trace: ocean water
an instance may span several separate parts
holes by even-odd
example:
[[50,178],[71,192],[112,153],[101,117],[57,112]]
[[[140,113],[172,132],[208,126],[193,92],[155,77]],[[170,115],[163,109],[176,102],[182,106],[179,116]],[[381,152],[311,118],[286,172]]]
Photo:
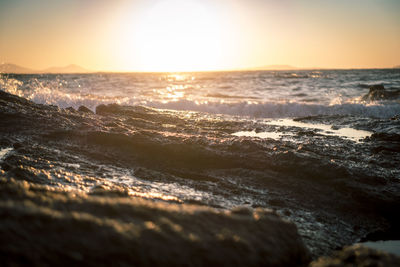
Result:
[[[395,227],[400,221],[396,211],[400,206],[400,101],[396,94],[400,91],[400,69],[378,69],[374,70],[319,70],[178,73],[115,73],[30,75],[0,74],[0,97],[0,157],[1,175],[9,179],[18,179],[47,186],[49,190],[54,189],[96,195],[139,197],[157,201],[203,205],[223,210],[239,206],[274,209],[284,218],[295,223],[303,239],[313,256],[325,255],[339,247],[355,243],[369,234],[379,231],[393,234],[391,239],[398,239]],[[390,97],[365,97],[372,85],[383,85]],[[88,107],[92,112],[77,111],[80,106]]]
[[277,118],[320,115],[353,115],[379,117],[389,117],[399,114],[399,101],[386,101],[382,103],[367,103],[361,100],[361,96],[367,93],[370,85],[381,84],[390,90],[400,88],[400,75],[398,69],[376,70],[347,70],[279,71],[223,72],[177,73],[115,73],[52,75],[2,75],[0,82],[2,90],[27,98],[37,103],[57,105],[62,108],[84,105],[94,110],[98,104],[117,103],[123,105],[141,105],[162,109],[185,110],[264,118]]

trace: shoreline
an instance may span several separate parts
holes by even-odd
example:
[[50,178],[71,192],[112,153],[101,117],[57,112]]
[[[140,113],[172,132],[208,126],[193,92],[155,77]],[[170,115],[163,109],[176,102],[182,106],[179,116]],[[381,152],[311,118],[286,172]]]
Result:
[[[110,183],[102,177],[101,169],[94,174],[99,176],[93,186],[89,186],[95,177],[86,177],[79,169],[83,166],[89,164],[85,173],[105,164],[112,164],[132,169],[132,163],[139,164],[141,168],[135,168],[135,174],[143,179],[149,179],[150,184],[171,179],[179,180],[177,176],[182,173],[193,181],[203,181],[196,186],[202,186],[216,182],[216,178],[203,172],[193,173],[195,169],[209,172],[217,168],[228,168],[232,166],[246,168],[256,168],[249,172],[245,181],[263,185],[267,178],[269,193],[266,201],[267,205],[276,209],[282,218],[287,218],[298,225],[300,234],[293,235],[306,241],[307,245],[320,250],[310,251],[313,256],[331,254],[333,245],[350,244],[357,236],[361,237],[375,229],[384,229],[388,227],[387,220],[398,204],[390,200],[397,195],[386,195],[384,200],[378,190],[374,192],[364,191],[365,182],[373,183],[375,189],[379,186],[395,186],[381,180],[365,180],[365,176],[355,177],[348,174],[351,180],[336,181],[335,174],[320,172],[316,174],[314,169],[304,173],[304,177],[298,175],[297,170],[284,168],[288,161],[294,163],[292,158],[285,159],[289,154],[285,152],[272,157],[273,160],[261,161],[258,155],[248,157],[248,161],[223,156],[226,150],[217,145],[214,153],[209,146],[195,150],[189,150],[190,154],[182,154],[186,149],[186,135],[163,135],[151,130],[155,123],[194,126],[189,119],[182,120],[174,113],[143,108],[114,105],[103,106],[97,110],[97,114],[73,111],[52,106],[36,104],[28,100],[0,91],[1,110],[0,115],[4,119],[0,124],[0,129],[4,134],[0,141],[1,148],[15,147],[9,154],[3,153],[0,164],[4,185],[13,187],[13,179],[18,179],[17,188],[23,187],[22,193],[15,188],[5,194],[4,213],[10,215],[15,211],[26,210],[25,201],[31,202],[42,212],[52,217],[52,208],[62,204],[50,204],[50,210],[46,206],[54,200],[40,200],[42,195],[55,193],[54,202],[64,198],[74,206],[82,205],[86,215],[85,205],[91,205],[94,197],[102,203],[117,198],[129,199],[128,187]],[[57,188],[69,188],[72,185],[89,187],[88,195],[81,197],[73,191],[57,193]],[[130,135],[118,133],[122,128],[114,123],[129,119],[135,132]],[[252,204],[253,208],[241,208],[236,212],[255,215],[257,204]],[[226,139],[241,145],[250,140],[246,137],[235,139],[226,134]],[[323,232],[314,232],[315,235],[307,236],[317,225],[332,227]],[[312,168],[313,160],[294,161],[304,168]],[[150,202],[165,207],[180,207],[172,203],[155,200]],[[264,244],[261,240],[249,234],[249,244]],[[266,169],[258,170],[259,166],[265,166],[266,162],[277,162]],[[6,206],[16,200],[20,201],[16,209]],[[351,210],[359,212],[360,219],[352,218]],[[66,168],[66,171],[49,175],[52,170]],[[345,198],[350,185],[352,190],[352,198]],[[326,212],[326,207],[332,206],[333,200],[337,207]],[[36,223],[44,229],[48,220]],[[231,175],[238,175],[242,179],[244,172],[235,173],[234,168]],[[278,192],[288,192],[292,195],[286,198]],[[275,176],[281,172],[285,174],[285,180]],[[281,140],[267,140],[278,146]],[[70,214],[69,206],[62,206],[66,213]],[[167,127],[168,131],[175,131],[176,127]],[[319,239],[311,239],[322,234],[326,235]],[[334,229],[338,231],[338,236],[332,235]],[[218,127],[211,124],[207,121],[207,127]],[[308,254],[302,250],[300,258]],[[377,137],[372,136],[369,142],[373,142]],[[396,219],[393,214],[391,223],[395,223]],[[125,215],[121,212],[120,219],[124,220]],[[339,138],[331,136],[327,141]],[[348,143],[358,148],[359,144]],[[276,153],[277,149],[271,148],[272,153]],[[302,194],[307,189],[307,198]],[[119,204],[110,210],[119,209]],[[29,192],[30,188],[34,189],[33,195]],[[328,186],[332,181],[335,188]],[[373,205],[365,208],[366,203]],[[65,194],[78,197],[66,197]],[[84,234],[80,237],[84,243]],[[317,220],[303,221],[310,218]],[[356,187],[358,183],[364,187]],[[248,151],[254,153],[254,148]],[[234,210],[226,209],[228,213]],[[190,215],[187,220],[192,221]],[[327,240],[325,244],[320,240]]]

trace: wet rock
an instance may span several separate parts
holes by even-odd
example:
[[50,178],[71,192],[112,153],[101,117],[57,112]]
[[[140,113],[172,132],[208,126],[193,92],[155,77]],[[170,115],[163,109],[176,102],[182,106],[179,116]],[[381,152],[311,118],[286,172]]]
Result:
[[22,148],[23,146],[21,143],[17,142],[13,144],[13,148],[16,149]]
[[271,206],[281,207],[285,207],[285,204],[283,200],[277,199],[270,199],[268,202],[268,204],[273,205]]
[[284,215],[289,216],[292,214],[290,210],[285,209],[283,212]]
[[76,111],[73,107],[69,107],[64,110],[66,110],[70,112],[75,113]]
[[375,154],[382,152],[400,152],[400,145],[386,144],[384,145],[380,145],[372,148],[372,152]]
[[0,215],[2,219],[0,223],[0,260],[5,266],[16,265],[55,265],[61,262],[66,265],[77,265],[84,259],[85,265],[152,266],[306,266],[310,260],[309,253],[297,232],[296,226],[292,223],[282,220],[277,214],[267,210],[246,210],[249,216],[239,216],[236,211],[227,212],[199,206],[170,204],[134,198],[113,198],[64,192],[59,190],[48,191],[46,187],[26,182],[19,182],[2,178],[0,182]]
[[[80,189],[90,192],[87,200],[80,199],[79,209],[90,206],[94,199],[116,200],[126,196],[125,191],[115,187],[105,188],[92,188],[96,183],[107,181],[109,177],[125,177],[127,170],[135,169],[135,176],[144,180],[144,186],[139,188],[144,194],[152,181],[177,183],[178,189],[165,189],[168,193],[172,192],[185,202],[195,202],[194,197],[186,195],[188,186],[202,193],[198,202],[221,209],[246,204],[241,201],[253,203],[253,207],[275,207],[281,214],[283,209],[290,209],[291,215],[313,256],[327,255],[335,248],[354,243],[367,233],[398,222],[388,215],[397,214],[398,205],[388,206],[391,202],[398,203],[399,196],[398,169],[399,155],[393,152],[385,150],[378,154],[372,154],[372,147],[394,143],[393,137],[385,137],[360,145],[324,137],[311,130],[309,134],[301,135],[302,129],[290,129],[301,145],[287,141],[264,140],[247,138],[241,141],[229,134],[242,129],[264,129],[257,124],[238,121],[230,122],[201,118],[198,114],[173,112],[142,107],[132,107],[116,105],[99,106],[98,111],[103,115],[95,117],[73,114],[44,105],[39,105],[15,96],[0,92],[0,135],[7,139],[2,147],[9,147],[16,142],[24,143],[24,148],[16,151],[3,162],[4,176],[32,183],[36,183],[59,189],[65,188]],[[343,126],[352,117],[328,116],[310,117],[310,121]],[[370,119],[373,123],[383,124],[373,132],[398,133],[392,121]],[[132,217],[120,215],[119,203],[109,208],[111,218],[115,208],[119,221],[132,221]],[[210,192],[225,199],[210,197],[202,192]],[[315,224],[315,213],[325,213]],[[386,179],[387,183],[375,182],[375,177]],[[353,225],[359,225],[361,231],[353,232]],[[70,208],[77,206],[76,202],[72,200]],[[92,211],[88,208],[89,212],[85,215],[92,216]],[[232,214],[238,217],[255,217]],[[108,250],[101,246],[100,251]],[[31,225],[29,218],[25,223]],[[112,184],[121,183],[114,180]],[[76,168],[70,164],[81,166]],[[259,241],[262,247],[264,241]]]
[[400,266],[400,257],[380,251],[365,247],[361,245],[355,245],[353,246],[347,247],[340,251],[336,253],[331,257],[323,257],[311,263],[309,267],[327,267],[356,266]]
[[397,115],[392,117],[391,116],[390,120],[400,120],[400,115]]
[[85,113],[94,114],[94,112],[88,108],[84,106],[80,106],[78,109],[79,112]]
[[338,130],[341,128],[337,125],[332,125],[331,129],[334,130]]
[[362,99],[364,101],[387,100],[400,98],[400,91],[389,91],[385,89],[383,85],[373,85],[369,87],[369,93],[363,96]]
[[396,142],[400,142],[400,134],[392,133],[375,133],[371,135],[370,140],[383,141]]
[[364,140],[371,142],[375,142],[376,146],[375,144],[371,149],[374,154],[376,154],[382,152],[396,152],[394,153],[400,152],[400,135],[396,133],[374,133],[369,137]]
[[110,104],[106,105],[102,104],[96,107],[96,111],[95,109],[96,114],[100,115],[104,115],[112,113],[118,113],[119,110],[120,112],[121,106],[117,104],[112,103],[114,104]]
[[89,193],[91,195],[103,196],[114,197],[125,197],[129,196],[129,194],[127,190],[123,188],[115,186],[113,187],[108,186],[104,185],[97,185],[93,187]]

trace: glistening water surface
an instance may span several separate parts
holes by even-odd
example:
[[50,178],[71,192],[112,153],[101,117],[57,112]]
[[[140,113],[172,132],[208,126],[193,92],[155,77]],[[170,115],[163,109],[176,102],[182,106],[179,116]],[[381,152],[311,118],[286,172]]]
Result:
[[114,103],[130,105],[142,105],[158,108],[201,111],[234,115],[247,115],[257,117],[290,117],[316,115],[332,115],[336,114],[349,115],[362,115],[380,117],[394,116],[399,113],[398,101],[386,101],[386,103],[367,103],[361,100],[361,96],[368,92],[369,85],[376,84],[382,84],[389,90],[400,88],[399,69],[390,69],[378,70],[334,70],[225,72],[173,73],[109,73],[87,74],[15,75],[3,74],[0,80],[0,86],[2,90],[28,98],[38,103],[53,104],[63,108],[70,106],[77,108],[81,104],[93,109],[99,104]]

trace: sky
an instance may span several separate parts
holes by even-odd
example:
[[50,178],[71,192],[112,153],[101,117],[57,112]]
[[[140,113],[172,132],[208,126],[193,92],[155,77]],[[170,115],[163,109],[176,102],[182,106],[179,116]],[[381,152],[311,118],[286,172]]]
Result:
[[400,65],[400,0],[394,0],[259,0],[55,0],[0,0],[0,63],[11,63],[34,69],[77,64],[90,70],[115,71],[187,71],[243,69],[271,65],[289,65],[302,68],[382,68]]

